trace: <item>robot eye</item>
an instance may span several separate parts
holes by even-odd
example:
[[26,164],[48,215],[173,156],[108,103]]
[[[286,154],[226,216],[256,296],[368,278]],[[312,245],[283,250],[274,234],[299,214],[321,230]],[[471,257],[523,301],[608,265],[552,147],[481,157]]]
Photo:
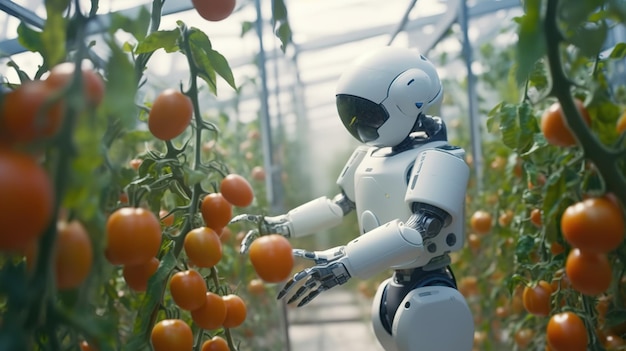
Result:
[[371,101],[357,96],[342,94],[336,95],[336,102],[338,113],[346,129],[350,132],[353,137],[362,142],[374,141],[379,136],[377,130],[389,119],[389,114],[381,104],[377,104]]

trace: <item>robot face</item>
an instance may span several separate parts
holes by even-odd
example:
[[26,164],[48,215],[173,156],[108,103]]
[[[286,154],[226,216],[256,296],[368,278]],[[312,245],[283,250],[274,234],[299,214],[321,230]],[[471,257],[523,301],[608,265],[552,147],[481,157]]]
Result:
[[384,47],[377,51],[370,52],[359,59],[347,70],[342,75],[337,85],[336,102],[338,113],[345,127],[357,140],[372,146],[382,147],[398,145],[412,132],[420,115],[440,103],[442,95],[441,83],[434,67],[426,58],[414,50],[395,47]]
[[344,94],[338,94],[336,97],[337,110],[343,124],[353,137],[364,143],[368,143],[377,140],[379,137],[378,129],[389,119],[389,115],[382,104],[377,104],[369,100],[360,97]]

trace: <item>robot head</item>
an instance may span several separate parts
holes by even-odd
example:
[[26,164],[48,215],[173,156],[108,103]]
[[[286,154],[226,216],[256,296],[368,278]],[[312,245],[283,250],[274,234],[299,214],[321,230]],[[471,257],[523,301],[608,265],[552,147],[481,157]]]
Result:
[[420,115],[432,107],[440,104],[443,92],[440,80],[433,64],[415,50],[395,47],[384,47],[359,59],[342,74],[337,85],[336,102],[338,113],[345,127],[357,140],[372,146],[396,146],[406,139],[414,129]]

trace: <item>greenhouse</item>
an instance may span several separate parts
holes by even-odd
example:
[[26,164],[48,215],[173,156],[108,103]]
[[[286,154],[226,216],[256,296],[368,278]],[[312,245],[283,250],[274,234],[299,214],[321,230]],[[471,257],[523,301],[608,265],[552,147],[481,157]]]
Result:
[[0,350],[317,351],[332,349],[373,351],[626,350],[626,61],[626,3],[622,0],[378,0],[0,0]]

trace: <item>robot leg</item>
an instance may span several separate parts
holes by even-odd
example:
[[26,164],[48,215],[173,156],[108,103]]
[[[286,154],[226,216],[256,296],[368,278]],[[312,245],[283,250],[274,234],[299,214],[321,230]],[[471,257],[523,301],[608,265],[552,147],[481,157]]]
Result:
[[468,351],[472,349],[474,329],[473,318],[464,298],[458,291],[452,273],[447,268],[431,271],[425,271],[419,268],[411,271],[399,271],[395,273],[393,278],[388,279],[379,286],[372,308],[372,321],[375,333],[382,346],[388,351]]

